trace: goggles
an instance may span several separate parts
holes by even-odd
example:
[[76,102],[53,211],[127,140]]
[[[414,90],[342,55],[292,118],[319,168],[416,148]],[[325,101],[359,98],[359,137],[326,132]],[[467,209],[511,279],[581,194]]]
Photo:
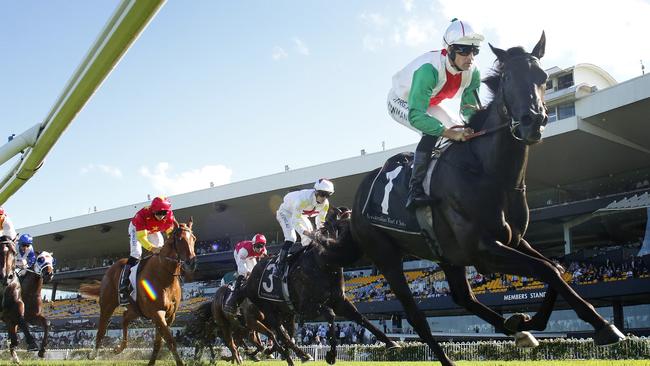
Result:
[[322,191],[316,191],[316,195],[323,197],[328,198],[332,195],[330,192]]
[[454,44],[453,46],[457,54],[463,56],[467,56],[471,53],[475,56],[479,54],[479,47],[471,45],[466,45]]

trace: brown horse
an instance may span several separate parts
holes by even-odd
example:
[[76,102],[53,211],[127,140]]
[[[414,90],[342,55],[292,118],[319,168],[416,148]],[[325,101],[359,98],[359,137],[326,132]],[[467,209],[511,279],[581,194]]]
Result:
[[24,317],[25,307],[20,295],[21,290],[19,281],[15,272],[15,259],[16,253],[15,244],[11,237],[3,236],[0,239],[0,297],[1,295],[0,304],[1,319],[5,322],[10,340],[10,351],[12,359],[15,363],[19,363],[19,359],[15,351],[15,349],[18,344],[17,332],[18,326],[23,332],[27,342],[29,351],[37,351],[38,347],[33,336],[31,334],[27,323]]
[[[225,284],[217,290],[210,305],[212,321],[220,332],[226,346],[231,352],[232,361],[240,365],[242,362],[242,358],[238,351],[238,345],[245,346],[244,339],[248,339],[256,348],[249,356],[256,358],[258,352],[263,352],[268,355],[272,353],[274,349],[280,350],[278,343],[273,332],[262,323],[265,317],[256,306],[248,299],[244,299],[239,306],[242,316],[242,321],[237,317],[223,310],[223,302],[231,290]],[[273,343],[273,348],[266,350],[259,339],[259,333],[265,334]]]
[[42,312],[42,302],[41,293],[42,285],[50,282],[54,276],[54,267],[55,261],[52,253],[44,251],[37,256],[36,261],[26,272],[21,281],[21,297],[24,303],[24,318],[29,324],[38,325],[43,329],[44,333],[38,353],[39,357],[43,358],[45,353],[45,348],[47,344],[49,328],[49,323]]
[[[174,321],[177,311],[182,299],[180,277],[184,273],[192,273],[196,268],[196,259],[194,251],[194,246],[196,239],[192,232],[192,218],[187,224],[183,223],[175,225],[174,231],[166,240],[159,253],[144,259],[140,262],[137,277],[137,298],[135,302],[131,302],[124,313],[122,322],[123,338],[121,343],[114,351],[118,353],[125,349],[128,343],[128,326],[130,322],[141,316],[152,320],[156,328],[154,343],[149,365],[153,365],[158,355],[163,337],[178,365],[184,365],[176,349],[175,340],[169,328]],[[100,316],[95,348],[88,358],[96,357],[98,350],[105,335],[108,324],[114,311],[119,305],[118,295],[119,275],[127,259],[121,259],[115,263],[108,269],[100,283],[88,284],[81,284],[80,293],[86,297],[99,299],[100,307]]]

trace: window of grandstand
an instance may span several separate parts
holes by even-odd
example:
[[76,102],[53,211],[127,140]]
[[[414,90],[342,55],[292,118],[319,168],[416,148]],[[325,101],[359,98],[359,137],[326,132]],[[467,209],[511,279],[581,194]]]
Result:
[[570,102],[570,103],[561,104],[557,106],[557,118],[560,120],[566,118],[571,117],[575,115],[575,106],[574,102]]
[[568,88],[574,85],[573,73],[572,72],[565,75],[558,77],[558,90],[560,90]]

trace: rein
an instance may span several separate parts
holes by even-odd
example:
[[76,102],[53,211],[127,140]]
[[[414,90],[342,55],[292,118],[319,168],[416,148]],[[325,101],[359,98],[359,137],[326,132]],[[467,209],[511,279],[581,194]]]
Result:
[[178,226],[174,231],[172,235],[173,237],[172,248],[176,254],[175,258],[158,254],[157,255],[159,259],[164,259],[170,262],[175,263],[175,268],[173,272],[170,273],[174,276],[181,276],[182,274],[179,268],[186,262],[181,259],[177,249],[177,240],[178,242],[177,233],[186,231],[192,234],[191,229]]

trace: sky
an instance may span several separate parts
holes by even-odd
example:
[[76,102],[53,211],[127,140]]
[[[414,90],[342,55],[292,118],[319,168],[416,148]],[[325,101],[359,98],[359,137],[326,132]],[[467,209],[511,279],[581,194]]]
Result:
[[[427,51],[442,48],[442,34],[453,17],[470,22],[492,45],[502,48],[520,45],[531,51],[544,29],[547,37],[546,55],[541,61],[543,67],[569,67],[578,63],[591,63],[600,66],[620,82],[641,75],[641,59],[650,68],[650,2],[640,0],[598,1],[434,1],[398,0],[265,1],[169,0],[54,146],[41,169],[4,206],[18,228],[54,221],[145,201],[148,195],[172,195],[282,172],[285,166],[296,169],[359,155],[361,148],[370,153],[418,142],[419,136],[391,119],[386,110],[386,96],[391,85],[391,77],[414,58]],[[112,0],[0,1],[0,142],[12,133],[19,134],[43,120],[119,3]],[[495,60],[488,47],[483,47],[476,62],[485,75]],[[15,159],[0,166],[0,176],[4,176]]]

